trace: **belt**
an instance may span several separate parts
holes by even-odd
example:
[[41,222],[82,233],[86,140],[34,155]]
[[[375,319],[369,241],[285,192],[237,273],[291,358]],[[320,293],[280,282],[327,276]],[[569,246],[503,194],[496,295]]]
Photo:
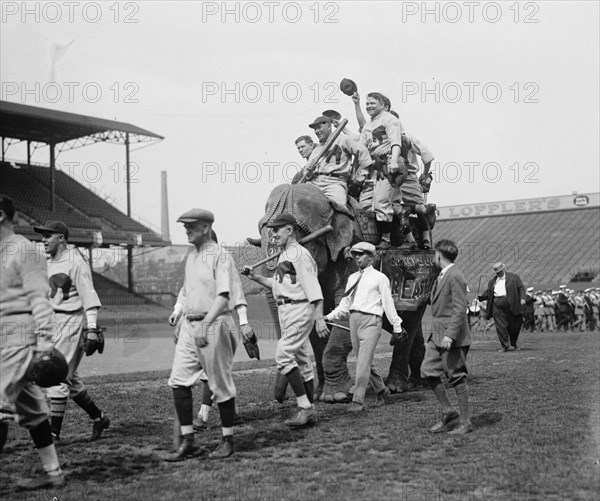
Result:
[[277,307],[285,304],[292,304],[307,303],[309,299],[292,300],[294,299],[286,298],[281,298],[276,300]]
[[334,173],[317,173],[317,177],[320,177],[324,176],[325,177],[342,178],[346,177],[346,174]]
[[83,308],[78,308],[80,309],[68,311],[64,310],[54,310],[54,313],[64,314],[68,314],[69,315],[79,313],[83,311]]
[[16,311],[5,313],[4,312],[3,316],[20,315],[31,315],[32,313],[31,309],[26,311]]
[[187,320],[191,322],[201,321],[205,318],[206,314],[196,314],[194,315],[186,315]]

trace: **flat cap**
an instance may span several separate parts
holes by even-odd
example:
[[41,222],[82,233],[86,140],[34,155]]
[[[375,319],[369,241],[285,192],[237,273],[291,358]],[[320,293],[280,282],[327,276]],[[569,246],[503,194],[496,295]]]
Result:
[[530,287],[525,290],[528,292],[530,292],[534,290],[534,287]]
[[67,241],[69,237],[69,229],[65,223],[61,221],[48,221],[42,226],[34,226],[34,231],[41,234],[46,233],[63,234]]
[[210,211],[203,209],[198,208],[194,208],[186,212],[180,216],[177,220],[177,222],[186,223],[191,223],[199,221],[214,222],[214,214]]
[[359,242],[353,246],[350,250],[351,253],[368,253],[375,257],[376,253],[376,249],[374,245],[368,242]]
[[272,221],[265,225],[270,228],[279,227],[287,225],[297,226],[297,221],[295,217],[290,213],[281,213]]
[[497,262],[493,265],[493,269],[495,272],[499,272],[505,269],[505,267],[503,263],[501,262]]
[[340,90],[345,94],[349,96],[352,96],[356,91],[357,93],[357,86],[355,82],[349,79],[345,78],[343,78],[340,83]]
[[314,129],[319,125],[323,123],[327,123],[331,124],[332,122],[331,118],[321,115],[314,119],[314,120],[310,125],[309,123],[309,127]]

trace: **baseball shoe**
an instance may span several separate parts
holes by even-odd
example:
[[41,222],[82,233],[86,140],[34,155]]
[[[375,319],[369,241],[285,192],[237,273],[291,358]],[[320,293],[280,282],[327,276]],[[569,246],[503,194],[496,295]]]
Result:
[[437,423],[429,429],[430,432],[435,434],[438,433],[442,433],[451,430],[457,426],[459,422],[459,414],[455,409],[447,413],[443,413],[441,421]]
[[193,428],[195,432],[198,432],[203,431],[208,429],[208,423],[205,421],[200,417],[196,417],[193,421]]
[[347,409],[349,413],[359,413],[363,411],[364,409],[364,405],[358,402],[352,402],[348,408],[349,409]]
[[102,432],[110,426],[110,419],[102,414],[101,418],[93,423],[92,435],[90,440],[93,441],[98,440],[101,436]]
[[17,487],[22,490],[34,490],[43,488],[54,487],[60,487],[64,486],[66,482],[64,474],[60,472],[56,475],[50,475],[45,472],[33,478],[25,480],[21,480],[17,482]]
[[466,421],[468,422],[461,422],[458,427],[457,427],[451,431],[448,432],[448,435],[452,435],[456,436],[460,435],[464,435],[473,431],[473,426],[470,421]]
[[295,416],[289,419],[285,420],[285,424],[290,427],[300,427],[305,426],[308,424],[315,424],[316,420],[314,407],[311,407],[307,409],[300,409]]
[[378,407],[387,405],[390,401],[390,398],[391,392],[389,388],[385,387],[382,391],[378,393],[377,397],[373,405],[373,407]]
[[196,452],[198,448],[195,444],[194,434],[187,434],[183,435],[181,443],[179,447],[176,452],[169,455],[164,458],[165,461],[170,462],[175,462],[182,461],[188,458],[193,456]]
[[207,456],[211,459],[221,459],[229,457],[234,454],[234,447],[233,436],[223,436],[221,441],[218,447]]

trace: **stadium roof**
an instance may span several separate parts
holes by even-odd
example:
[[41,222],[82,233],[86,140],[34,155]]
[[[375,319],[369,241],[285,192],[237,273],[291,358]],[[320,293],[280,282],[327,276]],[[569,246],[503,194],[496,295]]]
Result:
[[73,143],[72,147],[82,146],[95,142],[113,142],[124,143],[128,134],[131,142],[160,141],[163,137],[155,133],[127,123],[93,117],[4,101],[0,101],[0,136],[10,138],[40,142],[48,144],[58,144],[76,140],[84,140]]

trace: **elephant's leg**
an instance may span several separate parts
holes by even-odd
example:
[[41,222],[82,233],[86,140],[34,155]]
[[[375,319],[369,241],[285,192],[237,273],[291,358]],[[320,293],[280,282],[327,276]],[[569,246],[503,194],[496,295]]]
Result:
[[[416,368],[418,355],[416,353],[412,364],[409,364],[411,357],[412,348],[415,340],[421,332],[421,323],[426,305],[420,307],[417,311],[407,311],[399,312],[403,320],[403,326],[408,334],[407,339],[402,343],[395,345],[393,352],[386,384],[393,393],[401,393],[407,390],[409,379],[409,365],[413,372]],[[424,341],[418,339],[417,344]],[[420,364],[422,358],[418,363],[420,372]],[[421,349],[418,347],[417,352]],[[420,373],[416,372],[417,376]]]

